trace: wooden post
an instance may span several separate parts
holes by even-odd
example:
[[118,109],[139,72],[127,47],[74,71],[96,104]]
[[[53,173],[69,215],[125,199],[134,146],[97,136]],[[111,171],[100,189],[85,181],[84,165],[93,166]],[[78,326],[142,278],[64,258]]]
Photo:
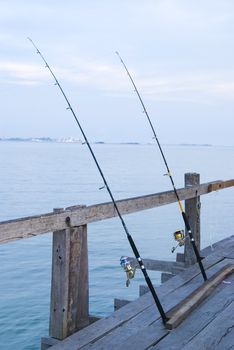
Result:
[[[62,340],[73,333],[89,324],[89,303],[88,280],[88,261],[87,238],[87,225],[75,227],[69,227],[69,219],[68,222],[68,228],[64,230],[53,232],[52,264],[51,304],[49,333],[51,337]],[[61,212],[61,210],[56,209],[55,212]]]
[[[185,201],[185,211],[189,221],[194,239],[195,239],[195,243],[200,253],[200,205],[201,207],[200,200],[200,196],[197,196],[197,197],[186,200]],[[187,238],[185,242],[185,247],[184,251],[185,259],[185,266],[189,266],[193,264],[197,261],[194,251],[190,242],[189,238]],[[193,186],[201,184],[200,183],[200,175],[196,173],[186,173],[185,176],[185,187],[189,187]],[[186,237],[188,237],[187,232],[186,233]]]

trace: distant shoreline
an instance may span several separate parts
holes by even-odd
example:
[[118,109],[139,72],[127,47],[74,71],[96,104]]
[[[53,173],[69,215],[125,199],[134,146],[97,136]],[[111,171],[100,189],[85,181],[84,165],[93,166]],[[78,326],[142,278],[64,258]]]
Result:
[[[74,137],[62,138],[38,137],[22,138],[20,137],[11,137],[7,138],[0,138],[0,142],[24,142],[31,143],[29,142],[36,143],[57,143],[76,144],[83,144],[83,143],[80,139],[72,138]],[[113,144],[122,145],[151,145],[155,143],[142,143],[133,141],[125,142],[114,142],[94,141],[96,142],[91,142],[92,144],[103,145]],[[178,146],[202,147],[211,147],[214,145],[205,143],[200,144],[190,143],[181,143],[179,144],[167,144],[165,145],[171,146],[175,145]]]

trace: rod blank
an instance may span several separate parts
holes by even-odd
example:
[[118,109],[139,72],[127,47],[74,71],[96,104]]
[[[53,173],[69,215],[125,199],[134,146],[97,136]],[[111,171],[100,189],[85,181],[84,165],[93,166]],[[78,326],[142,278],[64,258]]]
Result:
[[121,222],[126,235],[133,252],[137,260],[153,298],[156,305],[162,318],[164,325],[168,319],[159,300],[152,283],[150,278],[149,278],[148,274],[138,250],[132,237],[129,232],[124,220],[120,212],[117,204],[114,197],[96,157],[87,137],[79,121],[77,116],[74,111],[62,87],[51,68],[42,54],[32,40],[32,39],[28,38],[38,53],[41,57],[46,66],[49,70],[55,81],[55,82],[67,103],[67,107],[71,112],[83,136],[89,150],[96,165],[104,183],[104,186],[107,190],[113,203],[115,209]]
[[185,212],[177,191],[172,175],[171,171],[170,170],[164,153],[158,138],[154,127],[146,108],[141,96],[133,79],[126,65],[118,52],[116,50],[116,53],[120,60],[132,84],[140,102],[142,106],[148,122],[153,133],[153,140],[154,138],[157,144],[164,163],[167,170],[167,174],[169,177],[180,209],[185,226],[187,231],[195,254],[204,280],[206,281],[207,279],[206,273],[202,263],[200,254],[195,243],[194,239],[188,218]]

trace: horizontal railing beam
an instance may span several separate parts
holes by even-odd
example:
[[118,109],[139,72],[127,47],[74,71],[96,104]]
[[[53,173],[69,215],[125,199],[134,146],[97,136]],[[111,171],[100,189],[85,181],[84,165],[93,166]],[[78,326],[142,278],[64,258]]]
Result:
[[[115,217],[117,215],[112,202],[99,204],[85,207],[79,206],[70,207],[59,213],[50,213],[2,222],[0,222],[0,244],[14,240],[30,237],[53,231],[62,230],[70,226],[81,226],[90,223]],[[135,197],[117,201],[118,207],[122,215],[129,214],[173,203],[177,201],[177,200],[173,191],[164,192],[137,197]],[[229,187],[234,186],[234,179],[226,181],[216,181],[187,188],[178,189],[178,193],[181,200],[185,200],[206,194],[210,192]]]
[[[184,270],[186,268],[185,267],[184,263],[180,262],[172,261],[159,260],[151,259],[144,258],[144,265],[148,271],[149,270],[163,272],[167,272],[175,274],[177,274]],[[129,261],[130,261],[132,266],[137,266],[135,267],[140,268],[138,263],[136,259],[131,257],[129,257]]]

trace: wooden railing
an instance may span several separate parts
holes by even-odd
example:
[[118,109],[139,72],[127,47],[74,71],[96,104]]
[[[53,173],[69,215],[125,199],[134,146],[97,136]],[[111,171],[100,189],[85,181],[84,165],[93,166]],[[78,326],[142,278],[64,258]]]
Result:
[[[0,243],[31,237],[53,231],[51,299],[50,320],[50,336],[57,339],[63,339],[77,330],[83,328],[90,322],[89,311],[88,255],[87,248],[87,225],[90,223],[111,218],[117,216],[112,202],[88,206],[79,205],[62,209],[55,209],[50,213],[2,222],[0,222]],[[199,182],[199,174],[191,173],[185,175],[185,187],[178,190],[179,198],[185,201],[185,209],[188,216],[197,246],[200,250],[200,196],[218,190],[234,186],[234,179],[226,181],[217,181],[201,184]],[[173,190],[154,194],[116,201],[121,214],[124,215],[177,202]],[[182,259],[177,258],[177,262],[152,260],[144,260],[145,265],[150,269],[172,273],[177,273],[186,266],[193,264],[196,260],[188,239],[186,240],[185,251]]]

